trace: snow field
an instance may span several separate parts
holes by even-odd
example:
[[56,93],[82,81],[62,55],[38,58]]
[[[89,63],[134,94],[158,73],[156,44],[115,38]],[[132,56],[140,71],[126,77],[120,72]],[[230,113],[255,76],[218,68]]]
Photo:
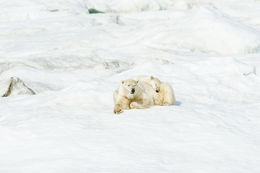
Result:
[[[111,1],[93,0],[79,1],[65,0],[54,1],[13,1],[0,3],[0,81],[3,85],[10,77],[17,76],[36,92],[36,95],[16,95],[0,99],[0,173],[37,172],[41,173],[94,172],[133,172],[224,173],[258,173],[260,169],[260,133],[260,95],[258,91],[260,86],[259,70],[260,66],[259,56],[260,34],[259,2],[251,0],[241,2],[236,0],[222,1],[172,1],[168,0],[126,1]],[[113,115],[113,91],[120,85],[120,81],[137,75],[153,75],[171,84],[174,89],[178,105],[164,107],[156,106],[149,109],[124,111],[121,115]],[[89,7],[106,12],[103,14],[88,14]]]

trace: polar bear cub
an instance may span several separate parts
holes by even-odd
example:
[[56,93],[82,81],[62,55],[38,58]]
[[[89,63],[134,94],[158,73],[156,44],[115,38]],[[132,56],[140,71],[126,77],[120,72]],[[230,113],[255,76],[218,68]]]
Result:
[[173,89],[172,88],[169,83],[163,82],[161,82],[158,78],[151,76],[139,76],[134,78],[136,80],[142,81],[147,83],[152,87],[155,92],[153,95],[153,100],[155,105],[172,105],[176,104],[174,93]]
[[122,112],[122,110],[129,109],[133,109],[137,108],[138,109],[143,108],[147,108],[153,105],[154,105],[153,98],[153,94],[155,93],[153,89],[149,84],[145,82],[129,79],[127,80],[123,80],[119,88],[120,89],[115,90],[113,96],[114,101],[115,105],[114,109],[114,113],[117,114]]

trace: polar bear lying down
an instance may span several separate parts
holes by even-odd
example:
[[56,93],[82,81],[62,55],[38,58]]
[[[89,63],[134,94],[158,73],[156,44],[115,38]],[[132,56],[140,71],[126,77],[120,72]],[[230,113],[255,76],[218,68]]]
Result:
[[119,88],[120,89],[115,90],[114,93],[113,97],[115,105],[114,108],[114,113],[116,114],[120,113],[124,110],[129,109],[135,109],[148,108],[154,105],[173,105],[175,104],[175,100],[174,93],[172,88],[169,83],[161,82],[159,79],[152,76],[138,76],[133,79],[123,80]]

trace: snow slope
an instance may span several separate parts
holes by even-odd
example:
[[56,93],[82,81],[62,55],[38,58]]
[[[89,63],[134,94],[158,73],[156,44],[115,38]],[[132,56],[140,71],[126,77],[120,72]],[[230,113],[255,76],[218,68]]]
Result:
[[[218,0],[214,1],[200,0],[193,1],[167,0],[122,1],[118,0],[63,0],[55,1],[31,0],[21,1],[0,1],[0,81],[5,81],[14,76],[19,77],[29,87],[35,91],[37,95],[16,95],[0,98],[0,173],[55,173],[116,172],[143,173],[147,172],[210,173],[258,173],[260,169],[260,79],[259,75],[260,63],[260,1],[256,0]],[[149,109],[125,111],[118,115],[113,114],[113,92],[120,84],[121,80],[144,74],[157,76],[163,81],[167,81],[174,87],[178,105],[166,107],[155,106]],[[106,12],[103,14],[88,14],[88,7]]]

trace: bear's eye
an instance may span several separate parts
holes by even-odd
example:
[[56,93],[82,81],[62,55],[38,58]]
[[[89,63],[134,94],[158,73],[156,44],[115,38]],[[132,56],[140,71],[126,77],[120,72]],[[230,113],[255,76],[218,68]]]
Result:
[[130,85],[127,86],[130,87]]

